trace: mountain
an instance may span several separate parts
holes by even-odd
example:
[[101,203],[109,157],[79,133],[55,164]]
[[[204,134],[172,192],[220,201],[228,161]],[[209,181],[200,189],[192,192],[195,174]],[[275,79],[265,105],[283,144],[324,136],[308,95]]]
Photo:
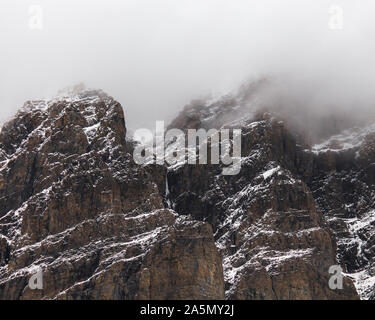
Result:
[[[78,94],[47,101],[34,101],[26,103],[13,119],[3,126],[0,136],[0,289],[0,299],[222,299],[224,295],[224,285],[221,259],[215,245],[211,225],[188,219],[164,207],[162,197],[153,179],[146,170],[134,163],[126,148],[124,115],[121,105],[101,91],[84,91]],[[43,290],[31,290],[28,286],[29,277],[38,267],[43,269]]]
[[[342,120],[343,114],[319,114],[300,107],[296,115],[296,106],[277,107],[261,103],[265,81],[260,81],[241,88],[238,94],[225,96],[209,100],[194,101],[186,106],[170,126],[186,130],[192,128],[242,128],[242,165],[240,173],[235,176],[223,176],[216,167],[183,165],[169,168],[168,177],[170,194],[169,199],[173,204],[172,208],[177,212],[211,224],[214,230],[216,244],[223,259],[226,299],[354,299],[357,292],[362,299],[375,299],[374,249],[375,229],[375,121],[368,121],[361,127],[357,127],[359,121],[357,117]],[[344,270],[347,281],[342,292],[329,290],[327,286],[329,275],[327,271],[331,265],[340,265]]]
[[[223,165],[190,165],[182,163],[176,165],[136,164],[132,155],[134,144],[127,138],[123,110],[120,104],[102,91],[82,90],[63,95],[51,100],[29,101],[0,131],[0,299],[322,299],[375,299],[374,251],[375,247],[375,127],[370,124],[356,129],[356,123],[344,123],[337,117],[315,117],[309,125],[301,125],[301,119],[259,103],[259,94],[268,82],[259,81],[242,88],[239,93],[194,101],[184,108],[167,128],[190,129],[232,128],[242,130],[242,152],[241,169],[238,175],[226,176],[222,174]],[[329,289],[330,267],[339,264],[344,270],[344,283],[342,291]],[[43,269],[43,290],[31,290],[28,286],[29,278],[37,268]],[[312,135],[310,128],[324,127]]]

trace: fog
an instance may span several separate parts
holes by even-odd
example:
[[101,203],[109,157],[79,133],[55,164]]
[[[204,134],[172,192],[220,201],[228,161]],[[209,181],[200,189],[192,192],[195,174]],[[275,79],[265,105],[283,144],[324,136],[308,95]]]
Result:
[[[375,4],[373,0],[333,0],[210,0],[62,0],[2,0],[0,12],[0,38],[1,42],[0,61],[0,122],[10,118],[26,100],[52,96],[62,88],[84,82],[89,88],[101,88],[120,102],[124,107],[127,125],[132,130],[141,127],[153,127],[155,120],[170,120],[192,99],[208,94],[234,90],[245,80],[263,76],[276,77],[283,85],[283,93],[307,102],[306,107],[323,111],[327,108],[344,109],[365,115],[372,110],[375,102],[375,70],[374,66],[375,48]],[[42,9],[42,17],[35,17],[35,5]]]

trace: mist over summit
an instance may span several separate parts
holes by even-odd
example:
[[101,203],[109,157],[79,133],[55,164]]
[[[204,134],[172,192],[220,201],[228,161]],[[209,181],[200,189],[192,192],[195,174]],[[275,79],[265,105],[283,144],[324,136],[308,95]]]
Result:
[[[0,12],[0,231],[0,299],[7,300],[369,300],[375,299],[375,93],[373,0],[337,0],[334,5],[324,0],[200,0],[106,0],[42,0],[38,2],[3,0]],[[202,137],[192,136],[193,145],[182,143],[172,150],[165,149],[190,131],[202,133]],[[151,142],[147,151],[137,139],[138,129],[147,129]],[[166,138],[169,132],[178,132],[171,141]],[[180,153],[182,161],[163,161],[168,158],[174,160]],[[202,144],[217,153],[205,153]],[[208,161],[196,161],[195,155]],[[232,163],[235,170],[226,171]]]
[[152,128],[156,120],[171,121],[183,106],[193,99],[213,93],[221,94],[234,91],[248,79],[265,77],[277,78],[280,84],[286,83],[283,92],[298,100],[299,105],[312,104],[311,110],[347,105],[351,109],[363,108],[366,104],[370,110],[375,99],[372,85],[375,81],[373,65],[374,47],[373,43],[374,23],[371,14],[374,4],[369,0],[358,2],[347,0],[337,0],[334,5],[343,9],[343,29],[331,29],[330,24],[336,13],[331,11],[333,4],[321,0],[252,1],[242,0],[234,2],[222,0],[182,1],[162,0],[157,2],[150,0],[105,1],[93,0],[88,5],[86,1],[40,1],[38,4],[43,14],[42,29],[29,29],[35,13],[29,11],[29,2],[25,0],[18,1],[4,0],[0,15],[0,36],[2,43],[0,86],[0,121],[5,122],[27,100],[53,96],[62,88],[83,82],[90,88],[101,88],[117,98],[127,112],[129,129],[134,130],[141,127]]

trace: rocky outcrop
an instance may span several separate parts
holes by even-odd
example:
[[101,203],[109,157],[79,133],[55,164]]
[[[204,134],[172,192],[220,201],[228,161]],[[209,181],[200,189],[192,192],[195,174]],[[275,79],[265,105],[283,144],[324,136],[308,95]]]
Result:
[[[318,206],[308,183],[313,179],[317,164],[316,160],[307,143],[288,129],[283,121],[267,112],[249,109],[242,99],[236,99],[233,105],[228,104],[228,97],[223,100],[203,102],[187,106],[172,124],[181,125],[180,129],[184,130],[192,128],[198,129],[208,118],[211,125],[218,129],[222,127],[242,129],[242,167],[240,173],[234,176],[222,176],[220,167],[205,165],[192,166],[187,164],[171,167],[168,172],[169,196],[173,208],[178,212],[213,225],[216,243],[223,258],[226,293],[227,299],[359,299],[352,281],[348,278],[344,278],[344,289],[335,291],[329,288],[329,267],[338,264],[336,239],[321,208]],[[241,110],[241,117],[226,124],[222,122],[222,109]],[[215,114],[220,115],[216,122]],[[343,269],[348,266],[344,262]]]
[[320,144],[314,146],[314,174],[310,184],[315,198],[322,209],[328,222],[336,237],[338,245],[338,259],[341,264],[346,266],[348,274],[354,281],[362,299],[375,299],[375,275],[374,271],[375,255],[375,144],[375,125],[361,128],[352,128],[332,137]]
[[[145,169],[135,164],[127,150],[126,132],[123,110],[120,104],[101,91],[84,91],[48,101],[34,101],[26,103],[14,118],[3,126],[0,136],[0,299],[224,299],[224,287],[222,263],[214,242],[212,228],[206,223],[181,218],[172,210],[165,208],[157,183]],[[43,290],[31,290],[27,282],[39,267],[43,273]]]
[[[101,91],[82,91],[48,101],[28,101],[13,119],[3,126],[0,137],[0,299],[265,299],[270,300],[303,299],[349,299],[374,298],[374,278],[375,150],[373,128],[351,129],[336,136],[344,124],[339,123],[312,135],[310,129],[317,126],[313,123],[304,129],[283,111],[257,104],[259,92],[268,82],[260,81],[242,88],[238,94],[191,102],[168,127],[186,129],[241,128],[242,159],[240,172],[233,176],[222,175],[223,165],[189,165],[182,162],[171,166],[149,164],[142,166],[135,164],[132,158],[134,142],[126,138],[123,110],[119,103]],[[344,270],[343,290],[330,289],[330,267],[339,264]],[[39,267],[43,270],[43,290],[30,290],[27,282]]]
[[223,257],[226,283],[226,296],[230,299],[353,299],[357,296],[353,284],[346,278],[344,291],[338,292],[331,290],[328,285],[330,275],[328,271],[331,266],[336,264],[336,245],[332,234],[321,213],[317,208],[310,189],[303,181],[296,163],[305,163],[301,174],[311,171],[311,157],[298,154],[298,149],[288,150],[292,144],[282,142],[289,137],[283,129],[277,130],[273,126],[280,126],[269,119],[253,125],[244,135],[252,138],[252,146],[245,147],[241,172],[238,176],[230,177],[220,176],[215,170],[210,171],[208,167],[202,166],[198,168],[186,166],[181,167],[168,173],[168,178],[173,206],[176,211],[210,223],[214,226],[216,243]]

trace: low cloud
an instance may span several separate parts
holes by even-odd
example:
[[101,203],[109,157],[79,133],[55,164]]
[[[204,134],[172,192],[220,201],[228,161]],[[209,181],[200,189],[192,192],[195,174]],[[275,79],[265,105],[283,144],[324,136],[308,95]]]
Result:
[[[189,100],[213,92],[226,92],[234,89],[247,79],[264,75],[276,79],[279,84],[273,93],[272,98],[294,101],[302,108],[311,108],[314,112],[343,111],[366,117],[374,109],[375,93],[372,86],[375,81],[375,71],[373,64],[375,53],[374,37],[375,23],[371,14],[375,8],[372,0],[338,0],[331,3],[324,0],[238,0],[234,1],[224,0],[128,0],[124,1],[110,0],[59,0],[19,1],[5,0],[1,2],[0,19],[1,58],[0,63],[0,121],[9,118],[26,100],[54,95],[61,88],[83,82],[89,87],[102,88],[121,102],[125,109],[127,125],[132,129],[140,127],[152,127],[156,120],[171,120]],[[30,5],[42,9],[41,25],[35,20],[38,10],[30,10]]]

